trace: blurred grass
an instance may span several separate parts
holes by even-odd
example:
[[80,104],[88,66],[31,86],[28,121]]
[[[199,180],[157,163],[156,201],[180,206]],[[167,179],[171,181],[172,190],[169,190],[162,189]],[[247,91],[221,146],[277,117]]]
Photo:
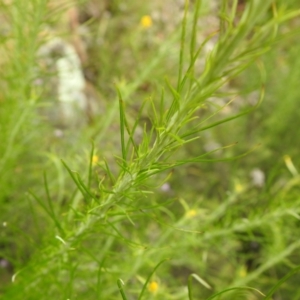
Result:
[[[3,299],[46,299],[57,297],[64,299],[121,299],[117,284],[119,277],[125,282],[124,292],[128,299],[138,298],[149,275],[161,261],[168,258],[149,280],[152,290],[147,284],[144,299],[188,299],[188,277],[194,273],[211,286],[211,291],[194,278],[191,286],[193,299],[206,299],[214,293],[236,286],[252,286],[265,294],[299,263],[299,175],[292,171],[299,166],[297,134],[298,119],[299,23],[296,17],[278,27],[277,41],[270,45],[257,45],[261,51],[270,46],[267,53],[255,59],[246,71],[229,79],[227,83],[208,98],[202,110],[196,113],[198,119],[189,123],[188,130],[219,109],[207,124],[239,113],[257,103],[262,83],[260,70],[262,65],[266,73],[264,101],[256,111],[199,133],[201,137],[178,149],[171,159],[175,162],[196,157],[203,153],[238,142],[232,147],[212,153],[210,157],[215,160],[237,156],[254,148],[252,152],[240,159],[223,162],[198,163],[192,161],[184,166],[172,168],[145,180],[134,190],[126,190],[126,194],[117,195],[122,201],[111,202],[103,217],[92,223],[93,218],[101,215],[102,201],[117,184],[123,182],[121,174],[138,160],[129,160],[129,150],[121,147],[119,131],[124,130],[124,141],[128,138],[127,127],[138,126],[134,137],[142,154],[148,148],[145,140],[152,128],[160,126],[151,105],[164,111],[172,105],[175,113],[177,93],[185,102],[192,93],[188,87],[169,91],[164,77],[175,87],[179,67],[188,68],[188,61],[177,62],[180,48],[180,25],[184,9],[183,1],[149,3],[110,1],[87,1],[58,3],[41,0],[2,2],[1,54],[1,86],[3,90],[0,100],[0,206],[0,294]],[[52,89],[50,78],[40,67],[44,63],[37,54],[39,47],[56,35],[71,43],[83,42],[87,57],[82,63],[83,72],[100,108],[90,124],[61,127],[52,120],[47,108],[58,106],[57,95],[49,93]],[[252,36],[261,30],[258,24],[250,34],[246,29],[238,36],[228,35],[230,22],[214,8],[212,1],[202,1],[196,39],[201,41],[218,29],[220,15],[223,23],[225,35],[220,37],[219,50],[211,53],[206,48],[194,67],[195,77],[187,77],[201,94],[214,87],[210,80],[218,81],[232,58],[225,50],[246,51]],[[266,2],[267,12],[260,21],[262,25],[273,17],[267,2],[273,3],[279,16],[300,9],[297,0]],[[276,293],[276,299],[298,299],[300,293],[296,287],[300,277],[296,272]],[[222,299],[264,299],[257,292],[246,290],[222,294]],[[77,6],[81,26],[70,33],[67,7]],[[256,185],[251,174],[256,167],[265,175],[265,183]],[[226,48],[227,40],[241,38],[242,49]],[[120,122],[116,85],[124,102],[124,111]],[[154,24],[145,29],[140,22],[144,15],[150,15]],[[187,41],[193,40],[191,18],[189,14],[186,31]],[[232,1],[242,15],[245,1]],[[140,121],[135,123],[144,100],[146,105]],[[162,85],[166,85],[164,102],[159,103]],[[182,142],[175,131],[173,144]],[[90,187],[83,186],[91,171]],[[96,151],[90,156],[91,138]],[[201,73],[205,64],[214,66]],[[196,8],[191,0],[190,13]],[[79,235],[82,226],[89,229]],[[204,76],[196,83],[195,76]],[[70,172],[63,166],[61,159],[65,162]],[[258,8],[257,1],[249,1]],[[153,133],[149,145],[156,138]],[[218,42],[215,36],[211,42]]]

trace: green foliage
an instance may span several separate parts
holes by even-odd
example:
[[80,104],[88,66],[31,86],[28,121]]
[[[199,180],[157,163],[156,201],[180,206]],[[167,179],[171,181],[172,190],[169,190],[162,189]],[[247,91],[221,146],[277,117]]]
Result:
[[[1,35],[2,70],[0,86],[4,89],[0,101],[0,205],[0,261],[3,267],[0,271],[0,295],[2,299],[162,299],[269,299],[276,294],[277,299],[297,299],[299,294],[294,288],[299,276],[298,235],[300,204],[298,197],[299,181],[294,133],[297,123],[297,80],[299,59],[297,42],[291,49],[287,46],[298,39],[299,31],[296,18],[300,13],[298,1],[221,1],[217,11],[210,7],[211,1],[186,1],[180,9],[182,21],[173,20],[172,30],[160,23],[153,12],[152,24],[137,21],[151,5],[134,1],[125,5],[118,1],[102,2],[101,18],[94,16],[81,25],[92,37],[86,37],[89,59],[80,61],[87,75],[93,67],[97,70],[85,87],[93,85],[98,103],[86,112],[88,116],[75,109],[61,121],[57,115],[69,106],[60,98],[59,89],[51,88],[63,77],[58,66],[62,65],[61,48],[55,48],[53,64],[58,70],[45,70],[50,58],[41,56],[41,51],[54,37],[80,43],[83,39],[77,31],[68,36],[64,29],[64,18],[76,18],[71,3],[57,7],[50,0],[3,2],[0,9],[8,33]],[[206,31],[201,21],[214,17],[218,25]],[[79,10],[87,12],[91,1],[78,1]],[[254,179],[263,174],[267,181]],[[59,40],[60,46],[72,51]],[[176,4],[166,2],[169,9]],[[42,34],[50,28],[51,34]],[[175,19],[170,12],[169,20]]]

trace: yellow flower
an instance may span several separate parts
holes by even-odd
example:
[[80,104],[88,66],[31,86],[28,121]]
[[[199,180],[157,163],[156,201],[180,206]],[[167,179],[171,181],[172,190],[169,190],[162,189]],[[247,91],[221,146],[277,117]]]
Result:
[[152,23],[152,19],[149,15],[145,15],[141,18],[140,23],[140,24],[143,28],[147,28],[151,27],[153,22]]
[[234,186],[235,192],[239,193],[243,192],[243,191],[245,188],[242,184],[237,182],[237,184],[236,182]]
[[148,286],[148,288],[149,292],[154,293],[156,293],[159,287],[158,282],[154,281],[151,281]]
[[93,155],[92,159],[92,163],[93,165],[97,164],[98,160],[99,162],[99,157],[97,155]]
[[194,209],[192,209],[186,212],[186,216],[189,218],[192,218],[196,216],[197,215],[197,211]]
[[245,266],[241,266],[238,272],[239,277],[243,278],[247,276],[247,270]]

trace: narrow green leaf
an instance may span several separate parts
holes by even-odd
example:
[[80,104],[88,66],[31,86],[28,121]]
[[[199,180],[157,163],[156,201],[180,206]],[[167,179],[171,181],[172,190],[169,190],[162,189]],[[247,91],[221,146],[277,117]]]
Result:
[[52,211],[48,209],[41,199],[37,196],[31,191],[29,191],[29,193],[41,206],[49,216],[51,218],[55,225],[62,235],[64,235],[64,231],[60,223],[56,217],[54,213],[50,212]]
[[254,291],[263,296],[265,296],[264,294],[257,289],[251,287],[243,286],[241,287],[235,287],[224,289],[224,290],[213,295],[208,298],[207,299],[207,300],[211,300],[221,295],[231,291],[238,290],[247,290]]
[[123,283],[122,279],[118,279],[117,282],[118,287],[121,294],[123,300],[127,300],[127,298],[124,291],[123,287],[124,285],[124,281]]
[[77,174],[77,172],[72,171],[63,160],[61,160],[64,166],[67,170],[72,179],[83,196],[85,201],[86,201],[86,194],[80,183],[78,182],[74,174],[74,173]]
[[165,91],[163,87],[161,91],[160,104],[160,115],[159,126],[163,126],[164,122],[164,107]]
[[300,265],[292,270],[277,282],[275,286],[269,291],[264,299],[265,300],[271,299],[272,295],[278,290],[280,286],[284,283],[291,277],[300,271]]
[[169,123],[174,114],[179,110],[180,104],[180,94],[174,89],[166,77],[166,83],[173,96],[172,104],[171,105],[168,111],[166,118],[166,122],[168,122]]
[[141,292],[138,298],[138,300],[141,300],[143,296],[143,295],[145,292],[148,284],[152,276],[159,267],[162,264],[166,261],[170,259],[164,259],[158,263],[153,270],[149,275],[146,280],[144,284]]
[[85,196],[87,196],[87,195],[92,199],[94,199],[99,205],[99,203],[98,199],[94,196],[90,189],[85,185],[79,174],[80,173],[76,173],[76,175],[78,183],[81,187],[84,192],[85,190]]
[[189,300],[193,300],[192,291],[192,282],[193,278],[196,280],[206,288],[208,289],[212,289],[210,285],[204,280],[196,274],[193,273],[188,276],[188,294]]
[[88,188],[89,190],[91,186],[92,176],[92,169],[93,165],[94,151],[94,143],[92,140],[92,146],[90,154],[89,166],[88,179]]
[[201,4],[202,0],[196,0],[194,11],[193,20],[192,31],[191,35],[190,48],[190,60],[191,62],[194,58],[195,49],[196,45],[198,30],[197,31],[197,26]]
[[53,207],[51,198],[49,190],[48,183],[46,175],[46,172],[44,172],[44,182],[46,193],[46,200],[47,198],[49,208],[52,215],[55,215]]
[[120,132],[121,144],[123,163],[125,167],[126,165],[126,158],[127,156],[125,142],[125,120],[124,105],[121,94],[119,89],[117,88],[118,95],[119,99],[119,107],[120,125]]
[[184,61],[185,44],[186,28],[189,2],[188,0],[185,0],[184,14],[182,22],[181,41],[180,47],[179,62],[179,69],[177,86],[177,90],[180,94],[180,87],[183,69]]
[[107,159],[103,159],[103,160],[105,164],[105,168],[103,168],[107,173],[113,185],[115,184],[116,180],[110,169],[108,164],[106,160]]

